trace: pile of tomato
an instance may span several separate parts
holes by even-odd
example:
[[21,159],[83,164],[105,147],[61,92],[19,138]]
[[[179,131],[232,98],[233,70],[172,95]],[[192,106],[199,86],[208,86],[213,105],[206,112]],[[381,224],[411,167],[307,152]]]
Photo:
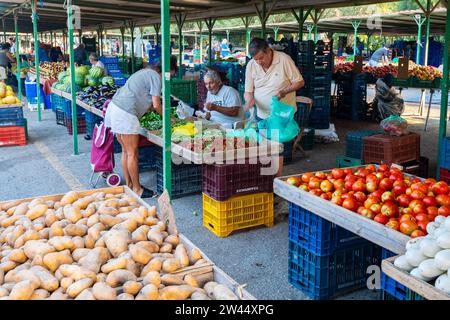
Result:
[[434,179],[427,179],[422,181],[418,177],[414,178],[404,175],[400,169],[383,165],[378,166],[378,170],[374,165],[370,165],[355,170],[350,168],[336,168],[327,173],[322,172],[306,173],[300,176],[288,178],[286,182],[340,206],[414,238],[427,235],[426,227],[428,223],[433,221],[437,215],[450,216],[450,188],[446,182],[438,182]]

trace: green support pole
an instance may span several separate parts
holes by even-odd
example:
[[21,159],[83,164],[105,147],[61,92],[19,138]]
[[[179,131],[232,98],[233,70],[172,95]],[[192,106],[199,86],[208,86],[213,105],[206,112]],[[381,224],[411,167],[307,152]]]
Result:
[[440,160],[441,162],[440,155],[441,143],[443,138],[446,137],[447,129],[448,108],[449,74],[450,62],[449,64],[450,52],[450,10],[447,10],[446,17],[445,32],[445,36],[443,66],[443,78],[441,82],[441,99],[440,118],[439,135],[438,150],[437,154],[438,158],[437,174],[436,174],[438,181],[440,177]]
[[425,19],[422,19],[422,15],[416,15],[415,14],[414,19],[418,27],[417,43],[416,48],[416,64],[420,64],[420,58],[421,42],[422,26],[425,21]]
[[228,43],[230,40],[230,30],[226,30],[227,39]]
[[156,41],[155,41],[157,45],[161,44],[159,42],[159,35],[161,27],[161,24],[156,23],[153,25],[155,30],[156,36]]
[[163,139],[164,143],[163,148],[163,177],[164,187],[168,192],[170,197],[172,192],[171,161],[171,127],[170,116],[171,112],[170,93],[170,9],[169,0],[161,0],[162,39],[162,52],[163,74],[162,78],[163,82],[162,90],[163,94]]
[[39,49],[38,42],[37,21],[36,3],[35,0],[32,0],[31,4],[32,8],[33,33],[34,37],[34,44],[35,58],[36,80],[37,101],[38,121],[40,122],[42,119],[41,111],[40,86],[40,76],[39,55],[38,53]]
[[308,35],[308,40],[312,40],[312,32],[314,28],[314,25],[313,24],[309,24],[307,25]]
[[72,5],[70,0],[67,7],[68,21],[70,22],[68,23],[69,35],[69,47],[70,67],[71,89],[71,102],[72,120],[73,142],[73,154],[78,156],[78,143],[77,120],[77,114],[76,95],[75,72],[74,49],[74,27],[72,23],[73,16]]
[[120,29],[121,34],[122,48],[122,59],[124,63],[125,60],[125,26],[121,26]]
[[134,46],[134,36],[135,24],[133,21],[129,21],[129,25],[131,36],[131,73],[134,74],[135,70],[135,63]]
[[246,29],[246,55],[249,55],[249,44],[251,40],[251,37],[252,29]]
[[430,19],[431,13],[431,0],[427,0],[427,4],[426,23],[426,30],[424,58],[424,65],[426,66],[428,65],[429,45],[430,29],[431,17]]
[[275,27],[273,28],[275,41],[279,41],[278,40],[279,27]]
[[354,29],[354,47],[353,45],[354,58],[357,54],[357,37],[358,29],[361,23],[361,21],[360,20],[356,21],[352,21],[352,25]]
[[183,28],[186,17],[186,14],[184,14],[180,13],[180,14],[175,16],[176,21],[178,30],[178,37],[179,57],[179,77],[181,80],[182,76],[182,71],[183,51],[183,45],[184,39],[182,30]]
[[21,71],[20,54],[19,50],[20,50],[20,43],[18,31],[18,16],[16,11],[14,14],[15,40],[16,51],[17,67],[17,72],[16,70],[18,85],[18,96],[21,101],[22,99],[22,95],[21,76],[20,78]]
[[201,21],[197,21],[197,25],[199,29],[199,42],[200,60],[200,64],[204,63],[203,62],[203,36],[202,32],[203,28],[203,22]]
[[67,31],[65,30],[63,30],[63,36],[62,34],[63,42],[63,46],[64,54],[68,53],[67,52]]
[[212,64],[212,30],[216,21],[217,20],[212,18],[211,18],[204,19],[208,29],[209,43],[208,61],[208,65],[211,66]]

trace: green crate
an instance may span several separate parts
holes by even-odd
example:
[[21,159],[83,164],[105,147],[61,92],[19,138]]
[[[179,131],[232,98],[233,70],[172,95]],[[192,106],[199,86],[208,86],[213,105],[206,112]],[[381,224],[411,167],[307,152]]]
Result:
[[192,80],[171,79],[171,94],[176,97],[180,99],[184,102],[190,104],[196,104],[197,102],[197,82],[198,81]]
[[404,79],[400,79],[394,78],[392,82],[393,85],[401,87],[406,88],[410,87],[412,84],[412,78]]
[[410,289],[407,289],[406,292],[406,300],[415,300],[413,301],[422,300],[426,300],[425,298],[415,292]]
[[433,81],[424,80],[420,80],[416,77],[412,77],[412,86],[418,88],[431,88],[435,87],[432,85],[434,84]]
[[337,157],[336,155],[336,167],[339,168],[349,167],[358,166],[362,165],[362,160],[348,157],[342,155],[338,155]]

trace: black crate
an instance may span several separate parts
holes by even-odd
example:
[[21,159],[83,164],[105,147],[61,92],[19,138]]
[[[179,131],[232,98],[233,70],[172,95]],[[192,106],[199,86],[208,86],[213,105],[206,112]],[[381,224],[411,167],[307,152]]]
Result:
[[314,146],[314,140],[315,130],[312,128],[305,128],[304,132],[300,141],[300,143],[304,151],[312,150]]
[[291,141],[283,143],[284,150],[283,151],[283,160],[285,164],[292,162],[293,156],[293,150],[294,140],[291,140]]
[[315,49],[315,44],[313,40],[309,40],[307,41],[299,41],[298,44],[298,52],[309,53],[314,53]]
[[66,126],[65,119],[65,112],[60,109],[55,109],[55,113],[56,123],[58,125]]
[[317,107],[313,105],[313,106],[308,123],[310,128],[319,129],[327,129],[329,128],[330,120],[330,104],[326,105],[322,107]]

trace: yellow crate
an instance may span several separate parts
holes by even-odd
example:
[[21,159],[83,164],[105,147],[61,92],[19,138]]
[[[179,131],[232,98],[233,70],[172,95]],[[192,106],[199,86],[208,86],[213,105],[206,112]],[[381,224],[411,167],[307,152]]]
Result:
[[244,229],[256,226],[264,225],[272,228],[274,220],[274,212],[273,193],[258,193],[249,195],[235,196],[226,201],[217,201],[203,193],[203,226],[208,229],[219,237],[226,237],[236,230]]

